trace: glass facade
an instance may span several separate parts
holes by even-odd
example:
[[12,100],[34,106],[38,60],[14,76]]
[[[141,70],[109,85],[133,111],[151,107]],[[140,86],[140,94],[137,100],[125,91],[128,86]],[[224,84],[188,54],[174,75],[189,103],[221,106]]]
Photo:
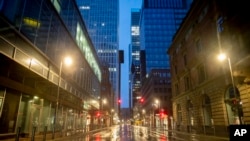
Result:
[[144,0],[142,9],[142,13],[141,17],[140,26],[141,50],[145,50],[146,56],[146,72],[148,73],[154,68],[160,68],[158,69],[166,68],[170,68],[169,57],[166,52],[172,41],[173,36],[178,29],[182,21],[189,9],[191,2],[190,0]]
[[[80,131],[84,131],[87,123],[91,123],[87,120],[88,116],[87,110],[99,109],[99,104],[93,104],[93,100],[98,100],[100,93],[101,72],[99,59],[88,36],[84,23],[75,2],[71,0],[52,0],[48,1],[40,0],[15,0],[11,1],[5,0],[1,0],[0,3],[0,90],[0,134],[15,133],[20,128],[21,133],[30,135],[35,127],[37,133],[44,131],[46,126],[48,132],[57,131],[62,131],[66,134],[72,134]],[[63,57],[70,55],[73,60],[73,64],[68,68],[62,63]]]
[[119,1],[117,0],[109,0],[108,2],[103,0],[76,0],[78,6],[86,25],[87,29],[88,32],[90,36],[100,60],[104,62],[109,64],[110,80],[114,89],[116,96],[118,96],[119,90],[119,70],[118,49],[119,49],[118,42],[118,31],[119,9]]
[[131,55],[130,53],[131,59],[131,64],[130,62],[132,69],[131,67],[132,73],[131,71],[132,75],[131,85],[132,89],[132,103],[131,107],[133,107],[133,106],[137,100],[136,97],[137,97],[136,93],[138,93],[141,86],[141,70],[140,65],[141,67],[140,52],[140,31],[139,27],[140,15],[140,9],[132,9],[131,12]]

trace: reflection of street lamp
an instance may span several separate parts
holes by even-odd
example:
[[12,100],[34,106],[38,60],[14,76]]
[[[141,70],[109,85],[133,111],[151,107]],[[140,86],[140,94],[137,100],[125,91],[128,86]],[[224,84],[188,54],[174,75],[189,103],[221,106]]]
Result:
[[[218,55],[218,59],[221,61],[224,61],[226,58],[228,61],[228,62],[230,73],[232,84],[233,88],[233,92],[236,99],[237,98],[235,86],[233,75],[232,66],[231,67],[231,62],[230,58],[223,53],[222,53]],[[239,120],[240,124],[242,124],[241,116],[240,116],[238,104],[237,105],[237,113]]]
[[114,109],[111,109],[111,121],[110,122],[112,126],[113,124],[113,119]]
[[63,59],[65,60],[60,62],[59,75],[57,89],[56,105],[54,120],[52,139],[54,139],[55,132],[55,128],[57,117],[59,102],[60,88],[61,76],[63,64],[67,65],[71,65],[72,63],[72,59],[70,57],[66,57]]

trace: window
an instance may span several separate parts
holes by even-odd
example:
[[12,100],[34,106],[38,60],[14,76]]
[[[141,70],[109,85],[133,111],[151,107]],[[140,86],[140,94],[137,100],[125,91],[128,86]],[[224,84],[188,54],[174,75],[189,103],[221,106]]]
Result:
[[223,31],[224,28],[223,27],[224,17],[220,17],[222,16],[218,17],[217,22],[217,29],[219,33]]
[[175,64],[174,68],[176,76],[177,74],[177,66]]
[[204,64],[203,64],[199,66],[198,69],[198,78],[199,80],[198,79],[199,83],[200,83],[204,82],[206,78],[205,68]]
[[181,105],[179,103],[177,106],[177,125],[180,125],[182,121],[182,114]]
[[193,26],[191,26],[189,30],[187,32],[185,36],[185,40],[187,41],[191,34],[193,29]]
[[187,118],[188,122],[187,120],[188,124],[188,125],[193,126],[194,124],[194,113],[193,104],[191,100],[187,100],[187,108],[186,106],[187,110]]
[[3,101],[5,96],[6,90],[4,88],[0,87],[0,116],[1,118],[1,114],[3,109],[3,104],[4,102]]
[[158,88],[154,88],[154,92],[157,93],[158,93]]
[[199,54],[202,50],[201,40],[199,38],[196,42],[196,50]]
[[179,93],[179,86],[177,82],[175,85],[175,91],[176,93],[174,94],[178,95]]
[[204,121],[205,126],[209,126],[212,125],[212,115],[211,104],[209,96],[205,94],[203,98],[202,105],[203,109]]
[[183,56],[184,65],[186,68],[187,64],[187,57],[185,53]]
[[190,78],[187,76],[184,77],[185,90],[189,90],[190,88]]
[[233,87],[233,85],[232,85],[230,86],[229,86],[226,92],[225,97],[225,102],[227,111],[228,121],[229,124],[241,124],[242,122],[243,113],[242,106],[240,103],[241,103],[240,95],[239,91],[237,87]]

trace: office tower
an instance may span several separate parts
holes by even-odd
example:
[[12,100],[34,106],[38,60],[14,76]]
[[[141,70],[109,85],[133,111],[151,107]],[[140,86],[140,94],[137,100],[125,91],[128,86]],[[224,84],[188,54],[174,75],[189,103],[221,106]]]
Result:
[[146,56],[146,73],[148,74],[152,68],[156,68],[161,69],[168,68],[170,67],[169,62],[169,58],[166,54],[167,49],[170,45],[173,37],[175,33],[178,29],[189,8],[192,1],[190,0],[144,0],[143,2],[140,23],[140,38],[141,50],[145,50]]
[[[40,134],[46,128],[45,132],[52,133],[52,138],[59,138],[58,134],[64,136],[72,132],[82,131],[88,128],[87,122],[91,125],[96,124],[93,119],[97,116],[90,113],[100,108],[100,106],[97,102],[101,89],[102,73],[101,64],[89,37],[75,1],[71,0],[15,0],[11,1],[7,0],[1,0],[0,5],[0,101],[0,140],[10,138],[19,133],[27,137]],[[65,63],[64,60],[69,55],[72,59],[72,64]]]
[[131,95],[132,95],[130,100],[131,102],[130,107],[133,107],[134,104],[139,97],[137,97],[138,93],[139,93],[139,89],[141,85],[141,83],[140,76],[141,78],[140,71],[140,63],[141,65],[140,58],[140,35],[139,30],[140,12],[141,14],[140,9],[131,9],[131,29],[130,27],[131,33],[131,40],[130,51],[131,63],[130,61],[131,73],[130,81],[131,89]]
[[119,9],[119,1],[117,0],[109,0],[108,2],[104,0],[76,0],[78,6],[86,25],[87,29],[88,32],[93,43],[99,58],[104,62],[109,64],[110,79],[113,86],[116,98],[118,97],[119,93],[119,63],[118,52],[119,54],[118,48],[119,50],[118,43],[118,31]]

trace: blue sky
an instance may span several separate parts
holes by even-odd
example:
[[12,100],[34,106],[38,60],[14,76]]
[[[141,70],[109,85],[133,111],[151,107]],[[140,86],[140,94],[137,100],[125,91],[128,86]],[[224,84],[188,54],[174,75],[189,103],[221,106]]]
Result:
[[119,28],[119,44],[120,50],[124,50],[124,64],[121,65],[121,98],[122,102],[121,106],[122,108],[127,107],[129,107],[129,84],[128,86],[129,78],[129,69],[128,62],[129,56],[128,51],[128,47],[130,43],[130,25],[131,9],[134,8],[141,8],[142,0],[120,0],[119,3],[120,7],[120,11]]

